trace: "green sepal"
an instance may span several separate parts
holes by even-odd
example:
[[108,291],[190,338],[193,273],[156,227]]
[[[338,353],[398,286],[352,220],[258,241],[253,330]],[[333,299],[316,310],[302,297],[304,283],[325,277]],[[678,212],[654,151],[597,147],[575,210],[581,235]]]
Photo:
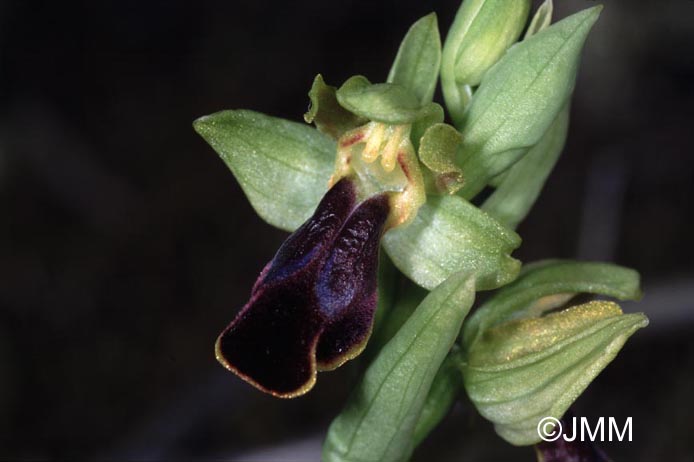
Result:
[[462,132],[464,137],[459,163],[466,177],[466,182],[459,194],[466,198],[474,197],[494,176],[498,175],[519,160],[533,146],[538,143],[570,96],[574,86],[581,50],[589,32],[599,15],[602,6],[597,6],[572,15],[510,48],[501,60],[487,72],[469,107]]
[[441,72],[442,88],[447,107],[456,126],[460,126],[472,93],[471,88],[478,85],[487,71],[502,57],[507,48],[517,40],[525,25],[530,7],[530,0],[465,0],[461,5],[447,35],[443,49]]
[[503,174],[500,183],[492,194],[486,199],[481,208],[510,228],[515,229],[522,220],[527,216],[538,197],[548,177],[555,165],[564,147],[568,131],[569,117],[569,110],[568,105],[560,112],[555,120],[537,144],[530,149],[526,155]]
[[629,337],[637,330],[649,324],[647,318],[641,313],[624,315],[614,302],[594,301],[537,318],[515,319],[489,329],[466,351],[465,362],[462,367],[465,388],[469,397],[480,413],[494,424],[497,434],[513,445],[531,445],[541,440],[537,430],[538,422],[545,417],[560,418],[597,375],[612,361]]
[[462,135],[454,127],[440,122],[429,127],[421,139],[418,152],[420,161],[433,173],[436,189],[440,192],[452,194],[462,187],[464,178],[461,170],[455,163],[456,152],[462,143]]
[[444,418],[450,411],[462,389],[463,382],[460,369],[461,355],[460,349],[455,345],[442,364],[435,376],[415,428],[413,436],[414,447],[417,447]]
[[641,297],[639,272],[628,268],[608,263],[565,260],[544,260],[523,266],[517,279],[497,292],[488,300],[468,319],[463,330],[463,346],[468,347],[488,329],[508,320],[537,316],[566,302],[575,295],[583,293],[613,297],[619,300],[635,300]]
[[455,274],[429,294],[393,338],[382,350],[366,371],[364,377],[352,394],[345,408],[331,424],[323,449],[323,462],[350,461],[403,461],[408,459],[414,447],[413,438],[414,432],[435,376],[455,340],[462,323],[474,300],[475,288],[475,277],[467,274]]
[[520,245],[522,239],[513,231],[508,229],[484,212],[458,196],[430,196],[409,225],[393,229],[386,233],[382,241],[385,249],[398,269],[418,285],[431,290],[437,286],[452,274],[461,271],[467,271],[475,274],[478,280],[477,288],[483,290],[495,288],[508,283],[515,278],[520,268],[520,262],[509,255]]
[[551,23],[553,12],[553,0],[545,0],[538,8],[529,25],[526,31],[524,38],[525,39],[547,28]]
[[387,124],[395,125],[410,124],[427,115],[431,110],[430,105],[435,103],[422,105],[413,91],[403,85],[392,83],[371,84],[364,76],[353,76],[344,83],[336,92],[337,100],[342,107],[355,114],[366,119]]
[[318,130],[330,136],[336,140],[346,132],[367,122],[367,120],[356,115],[348,111],[338,103],[336,95],[336,88],[326,84],[319,73],[315,78],[308,94],[311,102],[310,109],[304,114],[304,120],[308,123],[314,123]]
[[436,14],[432,13],[415,22],[408,31],[401,44],[388,76],[387,82],[403,85],[412,91],[421,104],[431,103],[438,78],[441,58],[441,43]]
[[253,207],[260,217],[270,224],[284,230],[293,231],[310,217],[322,197],[328,189],[328,183],[334,164],[336,145],[329,137],[306,125],[272,117],[249,110],[229,110],[198,118],[193,124],[194,128],[215,150],[233,173]]

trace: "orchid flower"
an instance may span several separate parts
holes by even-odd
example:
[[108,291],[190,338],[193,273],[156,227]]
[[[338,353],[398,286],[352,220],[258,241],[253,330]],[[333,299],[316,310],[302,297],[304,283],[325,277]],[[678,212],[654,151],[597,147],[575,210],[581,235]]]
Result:
[[[246,110],[223,111],[195,120],[194,129],[221,155],[261,218],[291,234],[261,271],[247,301],[218,338],[214,349],[219,363],[255,387],[282,399],[306,394],[316,384],[317,372],[335,369],[361,353],[376,328],[368,367],[345,407],[331,424],[322,453],[325,461],[405,461],[451,407],[462,391],[502,438],[515,446],[538,443],[537,421],[545,416],[560,418],[633,333],[649,323],[643,313],[624,314],[616,303],[601,300],[575,306],[570,303],[577,294],[591,294],[627,300],[640,297],[638,272],[610,264],[551,260],[522,266],[511,254],[522,242],[515,229],[531,209],[564,146],[568,128],[570,101],[583,45],[602,8],[592,7],[552,24],[552,0],[543,2],[526,28],[530,0],[464,0],[442,46],[436,16],[432,13],[415,22],[403,39],[385,83],[373,83],[359,74],[348,79],[337,89],[317,75],[309,92],[311,105],[303,120],[316,128]],[[466,320],[477,291],[499,289]],[[452,124],[444,123],[444,108],[432,100],[439,78]],[[380,284],[391,271],[400,284]],[[539,453],[550,460],[546,446]]]

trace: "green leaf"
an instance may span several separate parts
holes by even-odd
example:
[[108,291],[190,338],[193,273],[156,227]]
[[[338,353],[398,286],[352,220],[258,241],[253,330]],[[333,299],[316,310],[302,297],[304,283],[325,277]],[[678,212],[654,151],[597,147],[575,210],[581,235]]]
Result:
[[341,106],[353,113],[364,118],[378,122],[389,124],[409,124],[422,117],[426,108],[420,102],[415,94],[405,86],[393,83],[371,84],[364,76],[354,76],[347,80],[337,91],[336,96]]
[[483,416],[493,422],[497,433],[513,445],[529,445],[540,441],[536,425],[546,416],[560,418],[574,401],[607,364],[615,357],[628,338],[637,330],[649,324],[647,318],[642,313],[623,315],[619,307],[612,302],[596,301],[537,318],[512,320],[488,330],[467,351],[467,361],[463,366],[464,384],[469,397]]
[[640,279],[638,272],[631,269],[607,263],[574,261],[568,260],[546,260],[524,266],[517,279],[500,290],[477,310],[466,323],[463,332],[463,345],[468,346],[486,330],[507,320],[539,315],[543,312],[561,305],[577,294],[586,293],[613,297],[620,300],[636,300],[642,295],[639,287]]
[[482,205],[481,208],[510,228],[515,229],[522,220],[526,217],[539,195],[545,182],[555,165],[563,149],[568,131],[569,117],[569,110],[568,105],[560,112],[555,120],[537,144],[529,150],[525,156],[504,173],[503,179],[494,192]]
[[431,196],[419,210],[412,223],[406,226],[393,229],[386,233],[382,241],[385,248],[396,267],[417,284],[428,289],[433,289],[455,272],[466,271],[475,274],[478,279],[477,289],[489,289],[501,286],[513,280],[518,272],[520,263],[508,254],[520,245],[521,239],[516,233],[506,228],[487,214],[458,196]]
[[194,128],[212,147],[232,171],[258,215],[270,224],[284,230],[293,231],[310,217],[318,203],[328,188],[328,181],[333,168],[336,149],[335,143],[327,136],[308,126],[246,110],[221,111],[198,119],[194,123]]
[[462,388],[462,375],[459,367],[460,361],[460,351],[455,345],[442,364],[433,381],[415,428],[413,436],[414,446],[418,446],[443,419],[449,412]]
[[487,72],[467,112],[463,132],[464,140],[459,163],[467,180],[460,193],[464,197],[469,198],[475,195],[494,177],[515,163],[533,146],[538,143],[567,101],[573,89],[581,51],[588,33],[598,17],[602,7],[598,6],[577,13],[532,36],[509,49],[504,57],[491,69]]
[[530,7],[530,0],[465,0],[461,5],[448,33],[444,44],[441,68],[442,88],[447,107],[456,126],[460,126],[471,95],[471,88],[479,84],[487,70],[499,60],[509,46],[517,40],[525,25]]
[[429,294],[395,336],[383,349],[367,370],[363,379],[351,396],[345,408],[331,424],[323,450],[323,462],[348,461],[403,461],[408,459],[413,449],[413,435],[435,375],[453,344],[462,323],[474,299],[475,287],[475,276],[457,273]]
[[437,190],[443,192],[450,194],[455,193],[463,184],[463,175],[460,169],[455,162],[456,153],[459,147],[462,143],[462,135],[453,127],[449,125],[439,123],[429,127],[421,139],[418,153],[420,161],[430,170],[433,172]]
[[367,122],[367,120],[356,116],[339,105],[336,96],[336,88],[326,84],[319,73],[315,78],[309,93],[311,104],[309,111],[304,116],[304,120],[308,123],[314,123],[319,131],[328,135],[337,140],[343,133]]
[[527,29],[524,38],[525,39],[547,28],[551,23],[553,11],[553,0],[545,0],[539,7],[532,19],[530,24]]
[[387,81],[392,83],[399,84],[411,90],[422,105],[432,101],[438,77],[441,57],[441,44],[436,14],[432,13],[415,22],[408,31],[401,44],[394,62],[390,70]]

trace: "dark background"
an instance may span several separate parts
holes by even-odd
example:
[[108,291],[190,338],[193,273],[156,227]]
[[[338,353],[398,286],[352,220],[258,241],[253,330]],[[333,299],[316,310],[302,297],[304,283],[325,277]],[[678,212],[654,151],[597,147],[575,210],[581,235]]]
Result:
[[[289,402],[264,396],[222,369],[213,358],[213,339],[245,302],[256,275],[286,235],[257,219],[228,169],[190,127],[193,118],[222,109],[249,108],[299,121],[308,104],[306,93],[316,72],[338,86],[351,74],[362,73],[374,81],[384,80],[400,40],[412,21],[435,9],[446,32],[459,1],[183,1],[52,2],[0,1],[0,460],[88,459],[93,460],[304,460],[317,457],[321,437],[359,375],[354,364],[320,377],[314,392]],[[549,257],[603,259],[638,268],[647,294],[640,304],[625,304],[626,311],[646,311],[652,323],[630,340],[618,357],[575,404],[577,415],[633,417],[634,442],[605,445],[615,460],[693,460],[694,280],[692,235],[694,62],[694,1],[684,0],[648,2],[606,0],[606,8],[588,41],[576,89],[567,148],[534,210],[519,229],[525,242],[516,255],[525,261]],[[464,401],[414,456],[419,460],[533,460],[532,449],[507,446]],[[556,19],[595,3],[583,0],[557,1]],[[262,447],[287,444],[276,453],[251,454]]]

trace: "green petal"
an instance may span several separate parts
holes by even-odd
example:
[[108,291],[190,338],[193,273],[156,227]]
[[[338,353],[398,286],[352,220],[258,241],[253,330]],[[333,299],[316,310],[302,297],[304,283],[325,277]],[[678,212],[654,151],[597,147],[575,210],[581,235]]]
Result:
[[507,320],[539,315],[543,312],[565,302],[575,294],[586,293],[613,297],[620,300],[635,300],[642,295],[639,287],[640,279],[638,272],[631,269],[607,263],[573,261],[569,260],[547,260],[524,266],[517,279],[500,290],[480,307],[466,323],[463,332],[463,343],[467,348],[486,330]]
[[392,83],[399,84],[411,90],[422,105],[432,101],[438,77],[441,57],[441,42],[438,27],[436,14],[432,13],[416,21],[408,31],[401,44],[394,62],[389,73],[387,81]]
[[467,362],[463,367],[464,384],[469,397],[483,416],[493,422],[499,435],[513,445],[529,445],[540,441],[536,427],[541,419],[548,416],[560,418],[574,401],[607,364],[612,361],[626,341],[634,332],[648,324],[647,318],[642,314],[623,315],[617,305],[611,302],[597,301],[574,307],[539,318],[514,320],[488,330],[468,351]]
[[328,135],[336,140],[347,131],[352,129],[367,122],[367,120],[359,117],[351,113],[339,105],[336,96],[336,88],[326,84],[319,73],[315,78],[309,93],[311,104],[309,111],[304,116],[304,120],[308,123],[314,123],[319,131]]
[[598,17],[601,9],[599,5],[577,13],[551,26],[509,49],[502,59],[487,72],[467,112],[463,130],[464,141],[460,156],[460,164],[466,178],[466,183],[460,193],[465,198],[473,197],[494,177],[515,163],[533,146],[538,143],[567,101],[573,89],[581,51],[588,33]]
[[340,105],[349,111],[364,118],[378,122],[389,124],[410,124],[425,115],[428,110],[426,105],[422,105],[416,95],[408,88],[402,85],[391,83],[371,84],[364,76],[354,76],[347,80],[337,91],[336,95]]
[[428,295],[396,335],[383,349],[367,370],[363,379],[351,396],[345,408],[331,424],[323,450],[324,462],[347,461],[403,461],[408,459],[413,449],[413,434],[435,375],[453,344],[462,323],[474,299],[475,278],[464,274],[456,274]]
[[456,153],[462,142],[462,135],[452,126],[439,123],[429,127],[421,139],[418,153],[420,161],[434,174],[436,191],[452,194],[462,187],[464,179],[462,172],[455,162]]
[[293,231],[310,217],[318,203],[328,188],[328,183],[334,164],[336,144],[327,136],[308,126],[246,110],[221,111],[198,119],[194,123],[194,128],[212,147],[232,171],[258,215],[270,224],[284,230]]
[[382,241],[386,250],[397,268],[417,284],[428,289],[433,289],[455,272],[466,271],[475,274],[478,279],[478,289],[489,289],[501,286],[513,280],[518,272],[520,263],[510,256],[511,251],[520,246],[520,237],[514,232],[506,228],[487,214],[458,196],[431,196],[419,210],[412,223],[406,226],[393,229],[386,233]]
[[564,146],[568,132],[569,116],[569,109],[567,105],[560,113],[541,139],[523,158],[502,174],[503,178],[492,195],[480,207],[510,228],[515,229],[522,220],[526,217],[539,195],[547,179],[558,159]]

